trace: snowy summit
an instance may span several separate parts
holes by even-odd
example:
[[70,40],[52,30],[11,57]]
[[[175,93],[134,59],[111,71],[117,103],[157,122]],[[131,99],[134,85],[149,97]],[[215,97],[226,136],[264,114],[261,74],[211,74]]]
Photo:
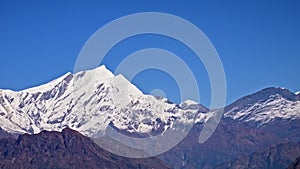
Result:
[[[79,72],[75,74],[68,73],[43,85],[20,91],[0,90],[0,119],[2,129],[11,133],[38,133],[43,130],[60,131],[67,126],[88,136],[92,136],[96,133],[105,131],[110,124],[121,130],[132,133],[136,132],[141,133],[146,133],[158,131],[164,131],[173,127],[174,123],[191,124],[195,122],[203,122],[207,120],[208,114],[200,111],[207,109],[196,109],[182,108],[175,104],[168,102],[167,99],[160,99],[153,96],[143,94],[137,87],[132,84],[122,75],[115,75],[104,66],[101,66],[95,69]],[[188,101],[188,104],[197,104],[194,102]],[[193,114],[193,116],[188,115]]]

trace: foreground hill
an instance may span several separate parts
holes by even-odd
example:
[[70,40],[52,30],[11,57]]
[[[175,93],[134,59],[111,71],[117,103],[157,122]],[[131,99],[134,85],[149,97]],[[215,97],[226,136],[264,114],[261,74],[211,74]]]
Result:
[[0,168],[32,168],[30,169],[39,168],[62,168],[66,169],[70,168],[74,168],[83,169],[81,168],[108,169],[165,169],[170,168],[157,158],[131,159],[117,156],[102,149],[89,138],[84,136],[77,132],[70,129],[65,129],[61,132],[45,131],[35,135],[24,134],[19,136],[17,139],[11,138],[0,139]]

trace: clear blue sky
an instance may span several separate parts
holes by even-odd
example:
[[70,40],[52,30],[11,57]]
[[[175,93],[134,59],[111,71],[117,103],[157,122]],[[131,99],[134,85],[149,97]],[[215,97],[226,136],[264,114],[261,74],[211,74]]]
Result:
[[[44,83],[57,77],[67,72],[72,72],[78,55],[86,40],[97,30],[109,22],[125,15],[140,12],[161,12],[173,14],[188,20],[200,28],[213,43],[223,63],[227,79],[227,102],[229,103],[240,97],[266,87],[273,86],[285,87],[294,92],[300,90],[300,1],[295,0],[279,1],[211,1],[207,2],[191,1],[144,1],[138,0],[97,2],[87,1],[72,1],[72,3],[65,3],[68,1],[25,1],[4,0],[0,2],[0,54],[1,59],[0,72],[0,88],[19,90]],[[199,83],[202,104],[208,106],[210,101],[210,85],[204,68],[200,61],[192,58],[193,53],[183,45],[171,39],[161,36],[145,35],[131,38],[123,41],[114,47],[105,58],[104,62],[110,70],[114,70],[120,61],[132,52],[145,48],[154,47],[165,49],[177,54],[187,63],[196,74]],[[132,81],[146,93],[157,88],[164,90],[168,98],[175,102],[179,101],[179,92],[174,80],[169,76],[157,70],[150,70],[141,73]]]

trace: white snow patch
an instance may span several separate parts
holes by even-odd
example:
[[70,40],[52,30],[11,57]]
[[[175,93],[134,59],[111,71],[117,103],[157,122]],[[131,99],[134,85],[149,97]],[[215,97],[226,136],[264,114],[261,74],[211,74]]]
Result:
[[186,103],[188,105],[194,105],[199,104],[199,103],[193,100],[186,100],[183,102],[181,103]]

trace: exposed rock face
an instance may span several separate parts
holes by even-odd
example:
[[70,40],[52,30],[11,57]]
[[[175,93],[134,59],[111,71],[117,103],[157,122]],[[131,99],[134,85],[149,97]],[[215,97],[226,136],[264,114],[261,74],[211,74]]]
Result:
[[300,155],[293,163],[289,165],[287,169],[300,169]]
[[0,127],[0,139],[5,138],[16,138],[17,136],[10,133],[4,130]]
[[237,123],[230,119],[222,119],[222,120],[213,135],[203,144],[199,144],[197,139],[201,130],[202,125],[197,123],[186,138],[172,150],[160,156],[162,159],[172,165],[174,168],[179,169],[206,168],[213,168],[219,164],[222,163],[235,160],[238,157],[243,155],[247,156],[255,152],[277,143],[281,141],[281,138],[269,132],[266,132],[260,129],[254,128],[243,123]]
[[300,143],[286,142],[287,143],[282,143],[277,145],[273,145],[262,151],[258,151],[254,153],[253,153],[249,156],[243,156],[230,163],[224,164],[222,164],[215,168],[220,168],[236,169],[240,168],[257,169],[283,169],[285,168],[294,161],[296,157],[300,155]]
[[74,168],[90,168],[113,169],[130,169],[134,168],[139,169],[159,169],[170,168],[157,158],[135,159],[131,159],[114,155],[109,152],[102,149],[89,138],[84,136],[77,132],[70,129],[65,129],[61,132],[45,131],[35,135],[24,134],[19,136],[18,139],[9,138],[0,140],[0,168]]

